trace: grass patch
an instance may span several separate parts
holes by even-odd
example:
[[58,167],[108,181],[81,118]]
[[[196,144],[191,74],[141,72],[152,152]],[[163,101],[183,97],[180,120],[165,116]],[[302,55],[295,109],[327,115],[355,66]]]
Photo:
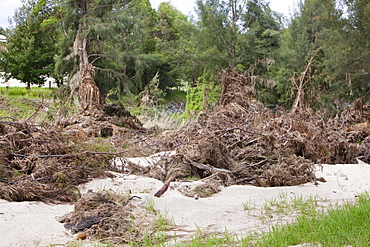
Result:
[[[281,192],[278,197],[267,201],[263,204],[261,213],[258,218],[264,221],[269,221],[273,219],[281,220],[286,216],[292,216],[305,215],[310,216],[314,215],[323,210],[322,202],[325,201],[317,196],[302,197],[304,196],[290,196],[286,193]],[[244,210],[248,210],[251,206],[247,203],[243,204]]]
[[146,203],[147,203],[146,206],[142,207],[148,212],[154,212],[156,211],[154,205],[154,201],[152,199],[148,199]]
[[27,98],[32,98],[37,99],[48,98],[48,99],[52,98],[53,89],[45,88],[34,88],[28,89],[21,87],[11,87],[13,88],[0,87],[0,95],[4,95],[11,97],[18,97],[23,96]]
[[88,139],[90,140],[85,140],[80,144],[83,148],[84,150],[94,152],[101,152],[114,153],[119,151],[111,144],[109,139],[100,137],[95,137],[93,138]]
[[0,117],[12,117],[16,119],[25,119],[29,117],[34,114],[36,110],[40,105],[43,99],[48,100],[52,99],[53,90],[46,88],[32,88],[28,90],[25,88],[18,87],[10,88],[6,88],[2,87],[0,90]]
[[172,115],[168,113],[164,110],[160,111],[157,111],[153,114],[139,117],[139,120],[141,117],[141,119],[144,124],[143,126],[147,128],[151,128],[156,127],[162,130],[173,130],[178,129],[184,125],[187,121],[186,119],[181,118],[181,114],[172,114]]
[[166,93],[165,100],[165,104],[167,104],[173,102],[182,103],[186,103],[186,100],[187,92],[182,90],[168,90]]
[[273,227],[271,231],[262,235],[262,236],[255,244],[249,241],[242,246],[285,246],[296,245],[306,243],[310,243],[314,245],[331,246],[345,246],[349,245],[356,246],[369,246],[370,240],[369,232],[370,234],[370,197],[368,193],[359,196],[358,204],[354,205],[347,204],[339,209],[330,209],[324,214],[316,214],[312,216],[306,215],[297,216],[297,222],[283,226]]
[[237,244],[238,240],[236,236],[230,234],[226,231],[223,233],[217,234],[215,233],[211,234],[206,232],[199,229],[198,229],[196,233],[193,237],[192,240],[186,243],[185,242],[179,243],[177,243],[173,246],[178,247],[194,247],[203,246],[207,247],[220,246],[240,246]]

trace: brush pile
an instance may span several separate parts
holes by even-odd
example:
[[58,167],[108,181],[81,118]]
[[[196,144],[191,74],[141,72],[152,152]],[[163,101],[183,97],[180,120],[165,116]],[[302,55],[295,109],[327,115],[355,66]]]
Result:
[[[92,137],[104,137],[123,141],[122,136],[130,136],[141,129],[131,117],[111,117],[102,112],[95,112],[93,117],[89,114],[77,114],[70,118],[59,118],[53,126],[45,126],[37,125],[29,121],[17,121],[12,118],[5,117],[0,119],[0,198],[12,201],[18,201],[33,200],[51,202],[75,202],[80,196],[77,185],[87,182],[94,178],[110,176],[105,170],[114,170],[110,161],[120,153],[114,152],[101,152],[93,150],[88,146]],[[90,143],[93,148],[95,145]]]
[[149,236],[153,235],[162,227],[167,227],[168,224],[159,225],[157,220],[158,216],[157,212],[144,207],[143,202],[140,197],[136,196],[129,197],[126,195],[120,195],[112,193],[102,192],[97,192],[87,191],[75,204],[75,208],[73,212],[69,213],[58,219],[60,223],[64,223],[64,227],[73,233],[84,232],[88,238],[92,237],[110,244],[139,243]]
[[369,115],[360,107],[355,104],[336,119],[325,118],[323,113],[319,112],[315,113],[306,108],[294,112],[287,112],[280,109],[270,110],[253,99],[253,78],[241,75],[234,71],[225,71],[223,76],[222,93],[220,104],[214,107],[212,111],[206,112],[201,112],[197,120],[190,123],[177,131],[163,133],[158,139],[152,140],[151,146],[157,147],[159,151],[175,151],[176,155],[164,157],[147,173],[151,176],[163,180],[174,175],[177,179],[184,180],[190,177],[195,177],[207,181],[211,180],[210,184],[218,183],[226,186],[234,184],[252,184],[258,186],[289,186],[318,181],[314,173],[314,164],[358,163],[358,160],[370,163],[370,132]]

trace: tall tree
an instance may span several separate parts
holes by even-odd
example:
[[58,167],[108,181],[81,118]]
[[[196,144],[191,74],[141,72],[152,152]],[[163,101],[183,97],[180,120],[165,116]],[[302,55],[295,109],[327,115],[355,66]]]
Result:
[[[199,18],[200,38],[199,43],[203,51],[204,61],[212,67],[216,65],[219,68],[229,67],[231,69],[235,69],[238,62],[241,56],[240,52],[242,39],[240,39],[240,35],[242,32],[241,27],[239,24],[241,20],[243,12],[247,3],[247,0],[230,0],[226,1],[212,0],[197,0],[197,10]],[[213,64],[209,64],[209,62],[213,62]]]
[[187,17],[168,2],[162,2],[159,6],[157,14],[158,16],[156,24],[153,28],[151,35],[151,37],[156,43],[156,48],[158,53],[161,54],[162,59],[162,63],[159,69],[160,75],[159,79],[161,88],[171,87],[179,85],[181,80],[190,81],[194,81],[196,72],[195,63],[195,36],[197,31],[194,25],[189,21]]
[[15,28],[6,31],[7,41],[6,50],[2,50],[3,56],[7,64],[8,73],[7,76],[18,79],[27,84],[29,89],[31,84],[42,85],[51,74],[53,70],[53,57],[55,53],[55,42],[56,40],[55,23],[52,19],[53,6],[50,1],[41,0],[37,1],[33,0],[29,0],[22,5],[16,12],[14,18]]
[[[75,91],[79,88],[86,66],[91,65],[95,68],[94,79],[98,86],[102,89],[108,90],[112,87],[117,87],[121,92],[125,90],[136,92],[140,91],[151,78],[147,73],[152,64],[156,62],[155,56],[149,55],[145,53],[146,45],[145,41],[148,34],[144,24],[150,14],[151,8],[148,0],[67,0],[62,6],[62,14],[63,24],[62,31],[63,35],[58,44],[59,49],[59,53],[57,57],[56,67],[59,73],[69,75],[69,84],[71,89]],[[152,76],[156,75],[154,70]]]
[[370,41],[365,37],[369,37],[370,33],[370,2],[365,0],[344,0],[342,8],[348,12],[341,18],[340,25],[330,33],[330,43],[328,43],[331,59],[327,61],[331,69],[331,75],[335,80],[334,86],[342,91],[336,95],[347,99],[352,100],[362,97],[370,90],[370,86],[369,82],[370,78]]
[[[297,96],[297,92],[304,92],[304,98],[300,97],[300,102],[304,102],[308,107],[320,107],[328,102],[324,102],[330,90],[330,78],[327,77],[328,68],[326,65],[326,52],[325,45],[327,42],[327,33],[334,28],[331,26],[338,22],[341,16],[337,10],[335,0],[307,0],[303,3],[299,2],[297,11],[292,18],[290,25],[283,32],[280,44],[280,58],[279,62],[280,70],[278,76],[278,90],[281,95],[282,103],[289,107],[293,105],[293,101]],[[302,84],[304,88],[297,89],[294,82],[306,78],[311,78]],[[306,75],[302,79],[302,73]],[[309,67],[309,71],[305,70]]]

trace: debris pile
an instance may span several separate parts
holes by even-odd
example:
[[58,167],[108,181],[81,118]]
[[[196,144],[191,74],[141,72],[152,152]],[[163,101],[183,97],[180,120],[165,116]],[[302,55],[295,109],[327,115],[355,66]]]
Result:
[[70,118],[59,118],[53,126],[43,126],[24,121],[19,121],[5,117],[0,119],[0,198],[12,201],[37,200],[51,202],[74,202],[79,198],[80,192],[76,186],[89,181],[94,178],[110,176],[105,170],[115,170],[110,160],[120,154],[116,152],[100,152],[87,148],[90,138],[95,137],[111,137],[113,142],[116,139],[124,139],[119,137],[132,135],[138,131],[145,131],[131,117],[111,117],[102,112],[95,112],[93,116],[78,114]]
[[159,151],[175,151],[176,155],[164,157],[146,174],[164,181],[169,177],[174,176],[181,181],[193,177],[208,181],[210,186],[215,183],[220,183],[225,186],[236,184],[252,184],[258,186],[288,186],[297,185],[308,182],[316,182],[314,171],[314,164],[320,164],[357,163],[358,158],[364,162],[370,162],[370,116],[365,111],[350,108],[336,119],[324,118],[319,112],[315,113],[308,109],[291,112],[280,111],[268,109],[252,98],[253,92],[253,80],[236,73],[227,72],[223,78],[223,93],[220,104],[214,107],[212,111],[204,111],[200,113],[198,119],[176,131],[165,132],[157,139],[152,140],[151,146],[160,147]]
[[150,235],[155,233],[158,227],[156,220],[158,216],[154,210],[146,210],[142,203],[141,198],[137,196],[122,195],[106,192],[95,192],[89,191],[79,199],[75,204],[75,210],[58,219],[59,222],[64,223],[64,227],[74,233],[79,233],[83,232],[85,237],[97,239],[111,244],[138,243]]

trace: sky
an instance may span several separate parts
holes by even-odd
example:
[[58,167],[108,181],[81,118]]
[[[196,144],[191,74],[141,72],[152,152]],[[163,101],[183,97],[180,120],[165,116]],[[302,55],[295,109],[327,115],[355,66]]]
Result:
[[[8,27],[9,25],[8,18],[13,16],[15,9],[21,6],[21,0],[0,0],[0,27]],[[294,9],[294,5],[298,0],[270,0],[270,5],[271,9],[283,14],[288,15]],[[193,11],[195,4],[195,0],[169,0],[176,8],[182,12],[187,15]],[[160,2],[162,2],[165,0],[150,0],[153,8],[157,8]]]

